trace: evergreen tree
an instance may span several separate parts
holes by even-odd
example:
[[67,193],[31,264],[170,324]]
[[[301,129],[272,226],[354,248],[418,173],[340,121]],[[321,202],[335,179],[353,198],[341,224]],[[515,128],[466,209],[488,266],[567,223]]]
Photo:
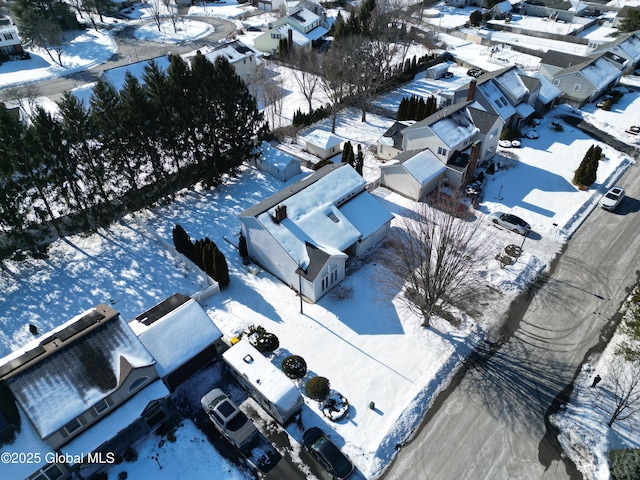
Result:
[[217,275],[215,269],[216,265],[214,260],[215,252],[217,248],[213,242],[206,236],[202,245],[202,267],[206,274],[215,280]]
[[582,184],[588,187],[595,183],[597,179],[597,169],[599,164],[599,160],[602,152],[602,148],[596,145],[591,154],[588,162],[585,169],[583,179],[584,183]]
[[364,157],[362,148],[361,144],[358,144],[357,155],[357,156],[354,167],[357,173],[361,176],[363,176]]
[[195,263],[195,256],[194,245],[191,240],[191,239],[187,233],[180,224],[176,224],[172,230],[172,236],[174,244],[176,251],[185,255],[189,259]]
[[348,163],[353,166],[353,163],[349,163],[351,162],[353,157],[352,152],[353,154],[353,148],[351,143],[349,140],[344,144],[342,152],[342,163]]
[[574,176],[573,183],[578,186],[585,186],[589,187],[590,183],[586,183],[588,166],[594,151],[595,146],[591,145],[582,160],[579,166],[576,170]]
[[422,97],[420,97],[418,101],[416,112],[416,116],[415,120],[419,121],[425,118],[426,118],[427,114],[426,107],[426,103]]
[[415,120],[417,117],[417,105],[418,107],[417,97],[414,95],[412,95],[409,100],[407,111],[407,119],[411,120]]
[[408,116],[408,101],[407,97],[403,97],[398,108],[398,109],[396,117],[399,121],[407,120]]
[[425,118],[435,113],[436,113],[437,109],[436,104],[436,100],[435,96],[432,95],[428,97],[427,102],[426,112],[426,116]]
[[230,281],[227,262],[222,252],[216,247],[214,253],[214,263],[215,279],[218,283],[221,288],[223,288],[229,285]]
[[633,32],[640,29],[640,8],[632,8],[628,10],[626,17],[622,19],[618,28],[619,32]]

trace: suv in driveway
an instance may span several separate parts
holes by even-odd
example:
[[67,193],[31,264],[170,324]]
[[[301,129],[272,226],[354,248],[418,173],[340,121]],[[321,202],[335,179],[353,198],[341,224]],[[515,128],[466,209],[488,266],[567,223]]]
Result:
[[249,444],[257,436],[258,431],[252,422],[231,400],[222,390],[215,388],[206,394],[201,400],[202,407],[215,427],[232,443],[236,446],[241,449]]
[[348,478],[354,471],[354,465],[346,456],[327,436],[319,427],[313,427],[304,432],[303,439],[304,447],[316,458],[331,475],[334,480],[343,480]]
[[621,202],[625,195],[625,189],[619,186],[614,186],[601,198],[599,202],[599,206],[604,209],[609,211],[613,211]]

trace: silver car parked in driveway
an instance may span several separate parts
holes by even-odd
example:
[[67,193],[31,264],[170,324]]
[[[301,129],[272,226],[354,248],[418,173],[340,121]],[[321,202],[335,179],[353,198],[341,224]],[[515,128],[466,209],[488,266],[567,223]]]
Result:
[[527,235],[531,230],[531,226],[521,218],[516,216],[512,214],[500,212],[495,212],[490,215],[492,223],[496,225],[512,231],[519,234],[523,235]]

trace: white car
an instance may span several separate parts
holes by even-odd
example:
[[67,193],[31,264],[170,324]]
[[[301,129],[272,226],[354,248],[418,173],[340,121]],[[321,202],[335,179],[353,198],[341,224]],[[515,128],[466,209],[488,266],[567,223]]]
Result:
[[499,212],[495,212],[490,215],[491,220],[493,224],[522,235],[526,235],[531,231],[531,226],[526,222],[522,219],[514,215],[507,213]]
[[512,146],[512,141],[510,140],[500,140],[498,144],[500,147],[505,148],[511,148]]
[[625,191],[623,187],[618,186],[614,186],[604,195],[601,198],[599,202],[599,206],[605,210],[612,211],[620,204],[623,199],[625,195]]
[[511,140],[511,146],[514,148],[519,148],[521,147],[521,143],[520,140],[516,139],[512,139],[514,140]]

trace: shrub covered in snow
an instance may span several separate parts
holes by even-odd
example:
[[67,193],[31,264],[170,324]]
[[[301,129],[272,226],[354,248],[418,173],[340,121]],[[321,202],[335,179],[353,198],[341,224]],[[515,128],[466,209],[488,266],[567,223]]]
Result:
[[317,376],[309,380],[306,384],[305,389],[306,395],[310,398],[318,401],[322,401],[326,399],[330,392],[330,383],[328,379],[324,377]]
[[307,365],[305,360],[301,357],[297,355],[290,355],[283,360],[281,366],[284,373],[290,378],[295,379],[299,379],[303,377],[307,372]]
[[279,340],[276,335],[266,331],[263,326],[256,325],[252,325],[243,332],[243,336],[245,336],[249,343],[262,353],[275,351],[279,346]]
[[324,416],[334,422],[336,422],[344,418],[348,414],[349,408],[349,403],[347,399],[337,391],[331,391],[329,395],[322,404],[322,411]]

